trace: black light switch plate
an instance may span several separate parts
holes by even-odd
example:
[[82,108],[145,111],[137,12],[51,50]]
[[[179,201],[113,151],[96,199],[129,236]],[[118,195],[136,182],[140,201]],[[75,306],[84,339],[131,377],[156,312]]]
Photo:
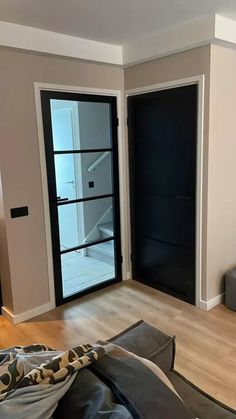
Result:
[[23,207],[11,208],[10,213],[11,211],[11,218],[15,218],[19,217],[28,216],[28,207],[26,206]]

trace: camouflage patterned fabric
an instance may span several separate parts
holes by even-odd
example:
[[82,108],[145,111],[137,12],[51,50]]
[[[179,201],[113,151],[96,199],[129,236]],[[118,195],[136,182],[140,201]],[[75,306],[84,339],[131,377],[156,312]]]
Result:
[[5,399],[6,399],[9,394],[18,389],[39,384],[56,384],[65,380],[77,371],[93,363],[104,356],[106,351],[105,348],[100,345],[95,345],[93,346],[89,344],[81,345],[53,357],[48,361],[34,368],[27,374],[24,373],[24,367],[21,358],[23,354],[31,354],[54,351],[54,349],[42,344],[34,344],[36,345],[24,346],[17,346],[0,351],[0,402]]

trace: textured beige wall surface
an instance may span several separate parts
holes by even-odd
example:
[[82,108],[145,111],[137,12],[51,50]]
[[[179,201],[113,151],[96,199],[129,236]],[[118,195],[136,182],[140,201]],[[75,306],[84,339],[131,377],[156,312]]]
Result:
[[[4,194],[4,204],[8,242],[9,258],[11,270],[11,281],[13,302],[8,304],[8,297],[4,298],[4,304],[16,314],[26,311],[49,302],[49,291],[43,202],[36,117],[36,113],[34,93],[34,82],[41,82],[111,89],[123,89],[123,70],[119,67],[80,61],[24,52],[6,48],[0,48],[0,95],[1,99],[0,120],[1,135],[0,140],[0,164]],[[29,210],[29,217],[10,219],[10,208],[28,204]],[[3,288],[9,291],[9,283]]]
[[208,146],[209,124],[209,98],[210,76],[210,46],[205,46],[203,47],[197,48],[184,52],[176,54],[170,56],[129,67],[125,69],[125,89],[127,90],[144,86],[191,77],[191,76],[204,74],[205,78],[205,92],[204,115],[204,145],[203,164],[204,168],[203,173],[203,208],[202,231],[202,290],[201,297],[204,301],[206,298],[206,275],[207,263],[206,259],[207,239],[207,194],[208,174],[207,170],[208,162]]
[[209,148],[209,161],[208,200],[208,220],[207,277],[208,281],[207,286],[207,298],[211,299],[223,291],[223,284],[222,277],[226,270],[236,266],[236,163],[235,159],[236,155],[236,51],[228,48],[212,45],[211,50],[211,78],[210,101],[210,125]]

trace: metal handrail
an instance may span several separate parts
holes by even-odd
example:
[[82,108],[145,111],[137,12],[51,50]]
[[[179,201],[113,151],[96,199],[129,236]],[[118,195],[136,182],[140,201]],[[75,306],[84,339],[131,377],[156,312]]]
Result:
[[99,164],[111,153],[108,151],[107,151],[105,152],[92,164],[88,167],[88,171],[90,172],[94,171]]

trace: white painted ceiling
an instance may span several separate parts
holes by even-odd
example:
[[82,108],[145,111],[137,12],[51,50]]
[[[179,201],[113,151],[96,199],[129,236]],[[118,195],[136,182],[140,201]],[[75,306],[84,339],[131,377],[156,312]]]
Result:
[[236,0],[0,0],[0,20],[16,23],[80,37],[95,40],[122,45],[142,38],[150,34],[165,30],[203,16],[217,13],[229,18],[236,20]]

